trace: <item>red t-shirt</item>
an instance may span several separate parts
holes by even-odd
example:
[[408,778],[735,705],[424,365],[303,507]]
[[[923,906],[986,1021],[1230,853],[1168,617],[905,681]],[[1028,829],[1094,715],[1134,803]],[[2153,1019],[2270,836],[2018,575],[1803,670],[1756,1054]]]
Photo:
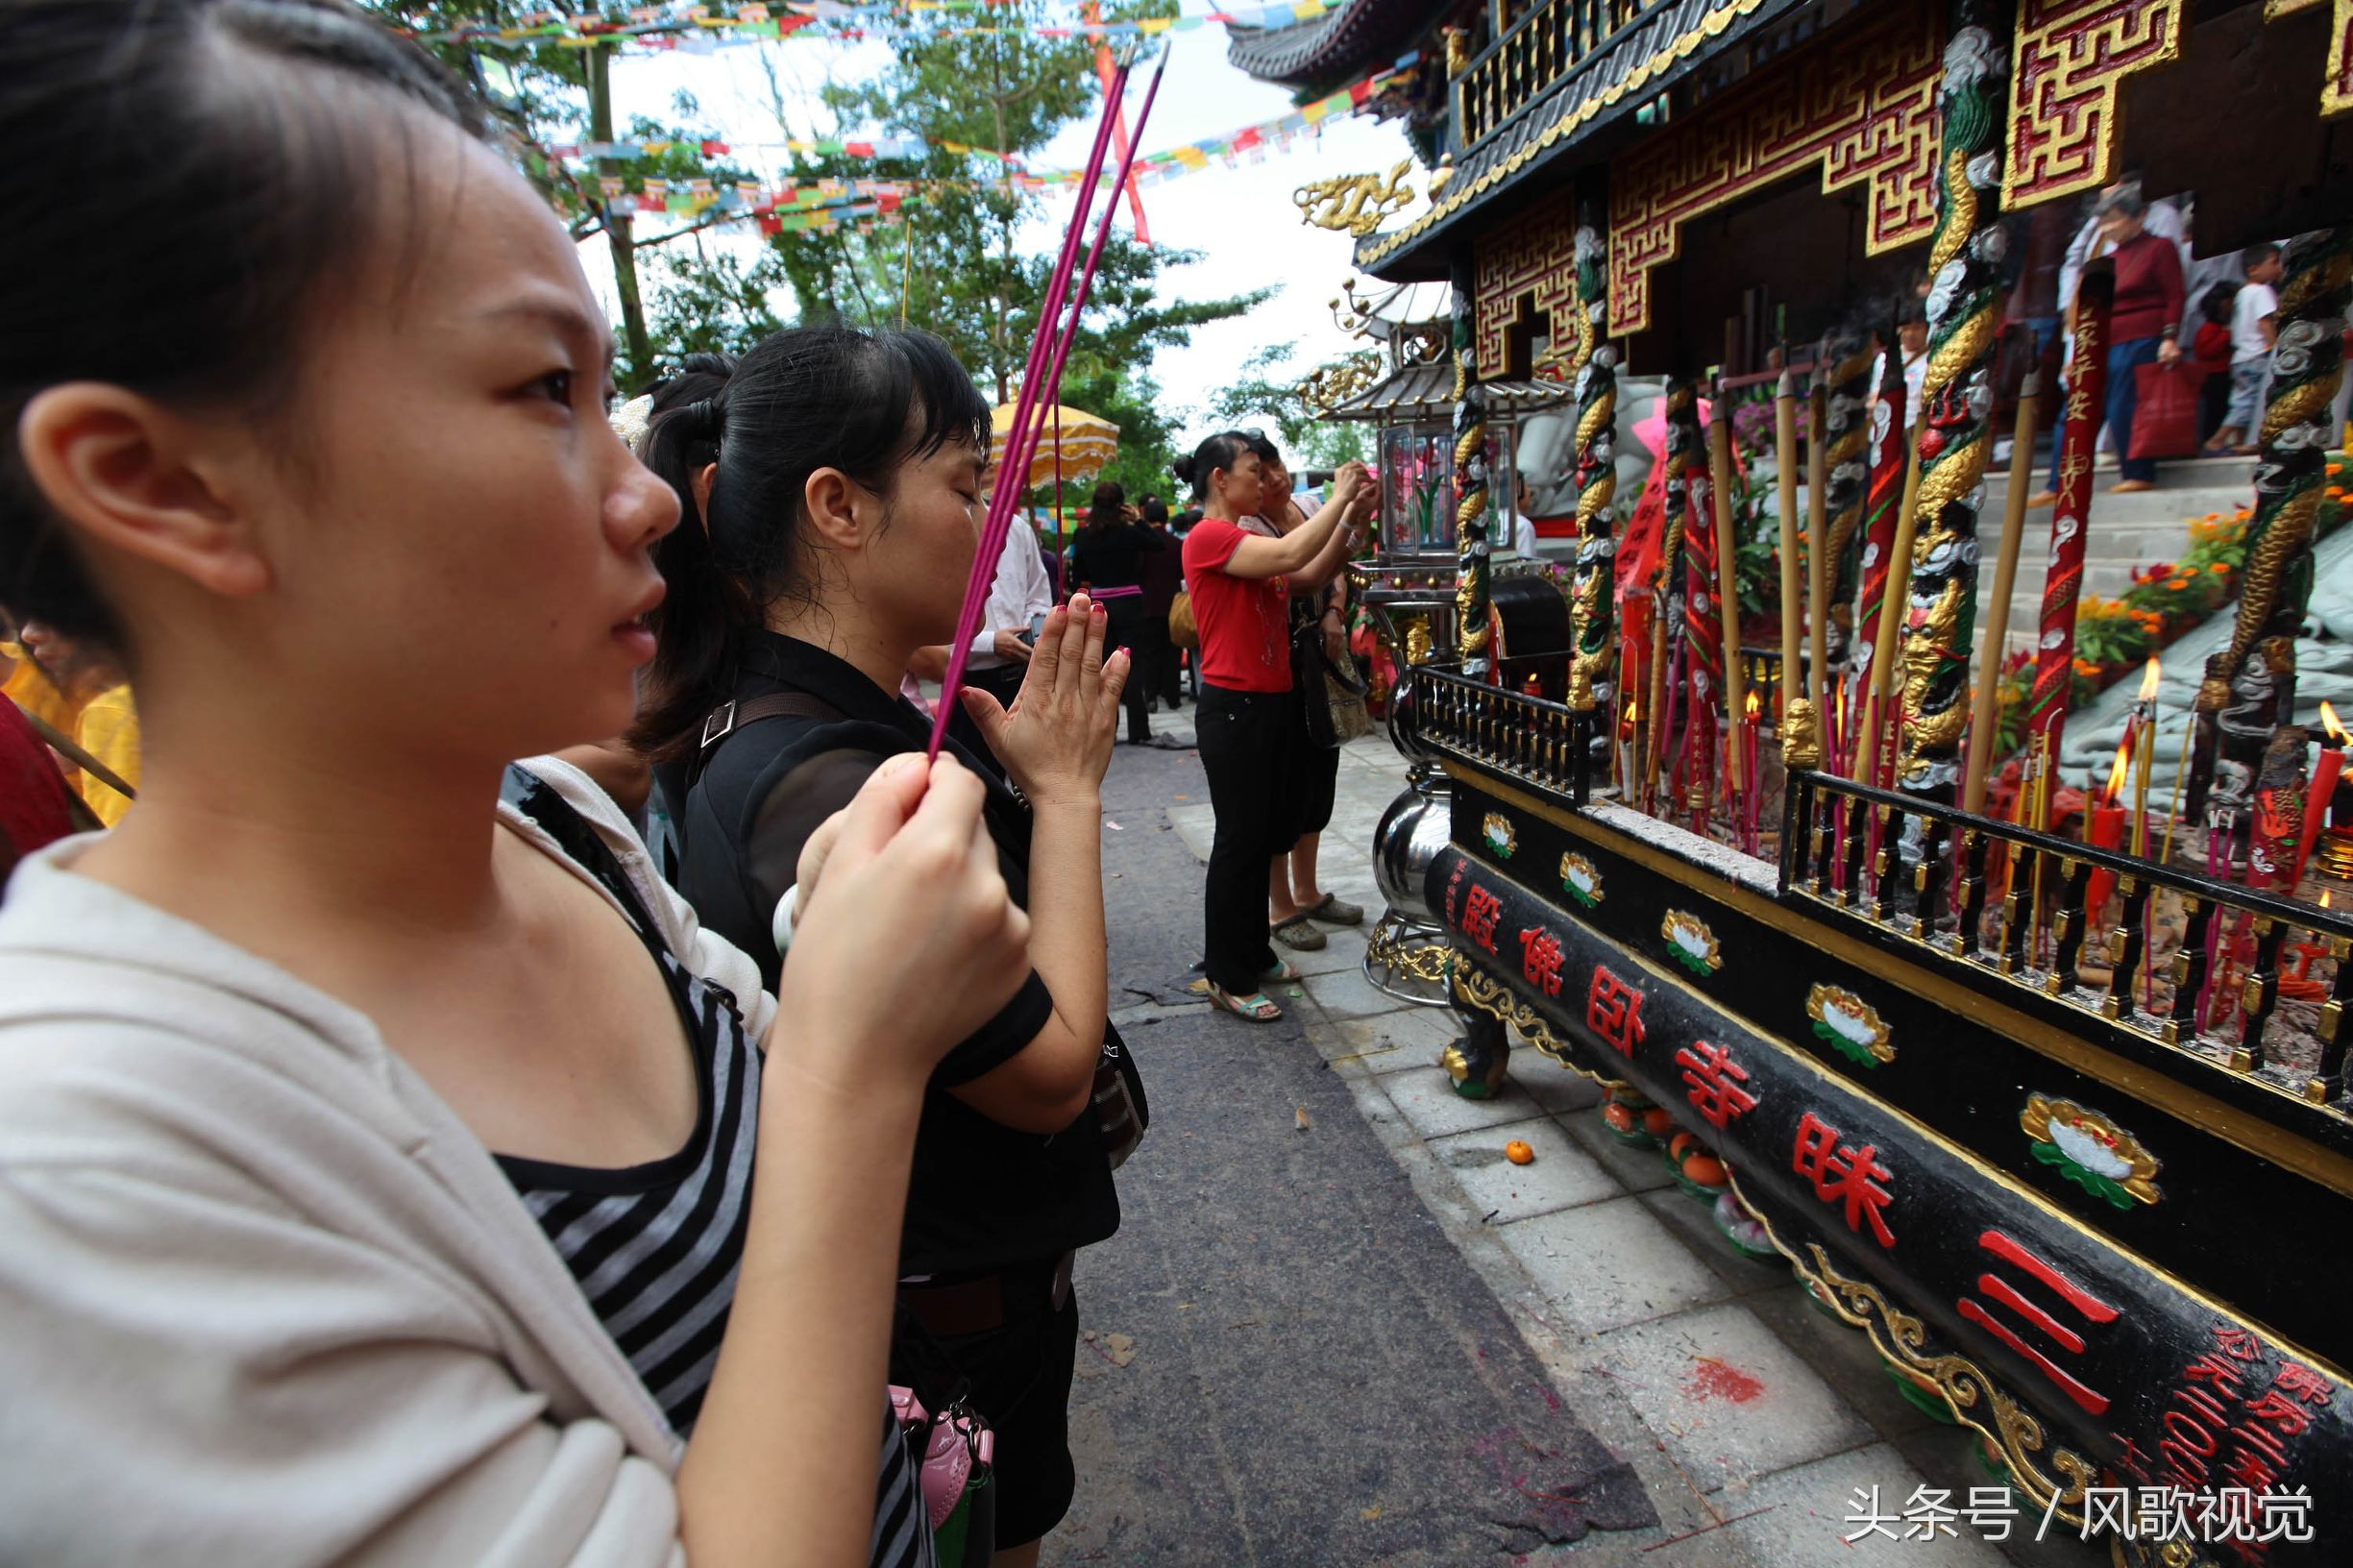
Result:
[[1229,690],[1269,693],[1289,691],[1292,683],[1288,655],[1287,579],[1283,576],[1254,579],[1232,576],[1222,570],[1246,533],[1233,522],[1203,518],[1187,535],[1183,550],[1185,579],[1200,639],[1200,675],[1203,682]]

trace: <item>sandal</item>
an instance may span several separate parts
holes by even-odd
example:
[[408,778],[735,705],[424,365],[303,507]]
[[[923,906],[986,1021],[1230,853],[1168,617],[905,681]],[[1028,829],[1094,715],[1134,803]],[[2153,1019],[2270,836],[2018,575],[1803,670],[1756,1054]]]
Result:
[[1283,1016],[1281,1010],[1262,993],[1256,992],[1238,997],[1228,992],[1213,982],[1207,983],[1207,995],[1213,1006],[1254,1022],[1270,1022],[1279,1020]]
[[1327,944],[1325,935],[1311,923],[1308,913],[1301,912],[1273,924],[1270,933],[1274,941],[1298,950],[1314,951],[1323,949]]
[[1307,917],[1318,921],[1342,926],[1357,926],[1362,922],[1365,911],[1360,907],[1342,900],[1335,894],[1327,894],[1319,902],[1301,912]]
[[1278,959],[1275,963],[1262,972],[1262,979],[1268,982],[1285,983],[1296,982],[1302,979],[1302,972],[1287,960]]

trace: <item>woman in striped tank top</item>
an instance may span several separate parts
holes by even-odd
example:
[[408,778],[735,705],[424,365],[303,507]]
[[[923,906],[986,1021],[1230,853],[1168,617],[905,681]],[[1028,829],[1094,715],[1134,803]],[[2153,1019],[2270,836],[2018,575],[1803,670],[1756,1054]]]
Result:
[[111,833],[64,839],[19,863],[0,909],[0,1560],[577,1564],[930,1563],[932,1538],[885,1400],[886,1361],[915,1128],[938,1060],[1015,996],[1028,938],[983,823],[984,784],[954,762],[895,761],[816,832],[800,881],[800,941],[773,985],[662,885],[627,821],[578,772],[536,754],[624,729],[663,587],[649,553],[680,508],[606,424],[611,339],[570,236],[491,139],[464,88],[346,0],[9,0],[0,7],[0,133],[45,170],[29,253],[0,273],[0,605],[117,649],[137,678],[149,757],[138,803]]

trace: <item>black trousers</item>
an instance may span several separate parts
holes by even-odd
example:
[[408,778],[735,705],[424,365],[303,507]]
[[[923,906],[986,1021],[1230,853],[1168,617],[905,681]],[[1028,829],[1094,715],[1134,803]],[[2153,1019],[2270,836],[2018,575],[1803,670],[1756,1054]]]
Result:
[[1181,673],[1178,650],[1168,637],[1166,610],[1144,612],[1144,623],[1139,633],[1138,669],[1140,674],[1147,676],[1144,685],[1148,697],[1157,698],[1164,707],[1174,711],[1181,699]]
[[1208,979],[1238,996],[1255,992],[1277,958],[1268,940],[1267,889],[1270,862],[1288,851],[1297,835],[1298,809],[1294,796],[1296,699],[1292,692],[1260,693],[1235,691],[1203,682],[1196,715],[1197,746],[1208,776],[1215,825],[1205,888],[1205,951]]
[[1121,698],[1126,715],[1127,739],[1132,742],[1141,741],[1149,732],[1146,704],[1152,672],[1147,651],[1140,645],[1148,627],[1140,596],[1127,595],[1103,600],[1107,618],[1104,656],[1107,662],[1115,650],[1123,647],[1130,651],[1131,669]]

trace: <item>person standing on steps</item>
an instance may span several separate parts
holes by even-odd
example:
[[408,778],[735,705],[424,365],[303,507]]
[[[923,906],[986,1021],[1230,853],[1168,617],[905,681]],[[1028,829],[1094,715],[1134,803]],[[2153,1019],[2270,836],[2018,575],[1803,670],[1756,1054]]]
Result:
[[1240,431],[1213,434],[1195,450],[1189,477],[1203,513],[1183,547],[1186,580],[1201,640],[1198,746],[1210,784],[1215,827],[1204,895],[1205,955],[1209,996],[1213,1005],[1254,1021],[1274,1021],[1282,1011],[1259,991],[1263,981],[1296,979],[1297,968],[1278,959],[1268,939],[1267,884],[1270,866],[1297,838],[1292,734],[1299,723],[1288,653],[1287,576],[1310,570],[1332,550],[1344,518],[1370,481],[1362,463],[1348,463],[1336,474],[1331,499],[1311,518],[1283,538],[1261,537],[1241,526],[1262,507],[1262,459]]

